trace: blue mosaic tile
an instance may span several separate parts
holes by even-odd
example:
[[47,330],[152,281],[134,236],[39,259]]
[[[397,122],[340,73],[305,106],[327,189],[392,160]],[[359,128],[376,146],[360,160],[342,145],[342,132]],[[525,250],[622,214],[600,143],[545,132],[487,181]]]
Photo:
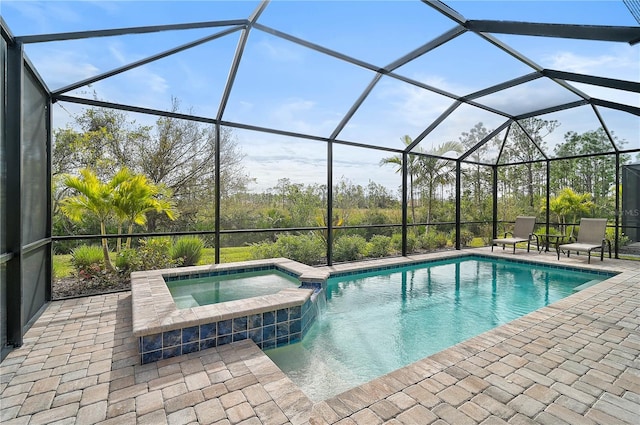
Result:
[[236,318],[233,319],[233,333],[234,333],[247,330],[247,318],[245,315],[244,317],[240,317]]
[[281,347],[289,344],[289,340],[288,336],[284,337],[278,338],[276,340],[276,347]]
[[275,323],[275,312],[271,311],[269,312],[267,312],[263,313],[263,326],[271,325]]
[[302,336],[301,333],[291,333],[290,337],[289,338],[289,343],[292,344],[300,342],[302,340]]
[[276,326],[276,337],[278,338],[286,336],[290,335],[289,334],[289,324],[288,322],[284,322],[282,323],[278,323]]
[[243,331],[243,332],[234,333],[233,336],[233,342],[235,342],[245,340],[248,338],[248,334],[247,331]]
[[200,349],[203,350],[210,348],[213,348],[217,346],[217,342],[216,338],[213,338],[209,339],[205,339],[200,341]]
[[200,326],[200,338],[204,340],[205,339],[211,338],[216,336],[217,334],[216,329],[217,327],[215,321],[214,323],[206,324]]
[[173,357],[180,356],[182,353],[182,348],[179,344],[178,346],[162,349],[162,358],[165,359]]
[[291,335],[292,334],[301,332],[302,328],[302,320],[300,319],[296,319],[298,320],[293,320],[291,321],[289,327]]
[[276,348],[276,343],[275,339],[270,339],[272,340],[264,341],[263,341],[262,345],[262,349],[265,350]]
[[228,335],[232,333],[232,321],[233,320],[229,319],[228,320],[224,320],[219,322],[217,322],[218,331],[218,335]]
[[144,364],[155,362],[162,359],[162,350],[158,350],[154,351],[148,352],[142,354],[141,363]]
[[262,314],[256,314],[248,316],[248,327],[249,329],[253,329],[262,327]]
[[289,309],[289,320],[295,320],[300,318],[301,316],[302,309],[301,306],[294,306]]
[[199,330],[199,326],[192,326],[194,327],[183,328],[182,331],[182,344],[191,343],[195,342],[200,340]]
[[155,334],[142,337],[142,352],[144,353],[153,351],[158,350],[162,348],[162,334]]
[[248,331],[248,337],[252,340],[257,344],[261,343],[262,341],[262,336],[263,332],[262,328],[256,328]]
[[180,345],[182,341],[182,334],[181,329],[176,329],[178,330],[174,330],[163,332],[163,347],[170,347]]
[[199,343],[197,340],[196,342],[192,342],[187,344],[183,344],[182,347],[182,353],[185,354],[191,353],[199,351]]
[[277,310],[277,321],[278,323],[287,321],[289,317],[288,310],[286,309],[281,309]]
[[263,327],[263,341],[266,340],[274,339],[275,337],[275,325],[271,325]]
[[231,343],[232,341],[232,337],[230,333],[229,335],[219,336],[218,337],[216,342],[217,346],[219,346]]

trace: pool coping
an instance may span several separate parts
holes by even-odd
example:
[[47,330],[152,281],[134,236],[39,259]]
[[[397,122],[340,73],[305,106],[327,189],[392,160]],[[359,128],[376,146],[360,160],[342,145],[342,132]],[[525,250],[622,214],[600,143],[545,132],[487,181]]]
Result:
[[133,336],[138,337],[161,333],[173,330],[206,324],[212,321],[222,321],[278,309],[283,309],[303,304],[313,295],[313,289],[301,288],[284,289],[274,294],[210,305],[178,309],[167,286],[164,278],[188,275],[270,267],[278,268],[297,276],[302,283],[314,283],[326,281],[328,272],[285,258],[275,258],[263,260],[253,260],[235,263],[186,267],[135,272],[131,273],[132,314]]

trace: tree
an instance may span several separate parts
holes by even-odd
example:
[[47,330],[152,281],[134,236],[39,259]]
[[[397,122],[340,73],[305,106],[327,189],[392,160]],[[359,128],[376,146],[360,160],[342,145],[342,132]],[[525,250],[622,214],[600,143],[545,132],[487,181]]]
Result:
[[128,122],[126,113],[104,108],[89,108],[75,118],[76,129],[69,127],[54,130],[52,159],[52,172],[54,176],[61,174],[77,174],[80,169],[91,168],[100,179],[106,179],[116,169],[130,165],[134,159],[129,149],[135,143],[136,139],[148,137],[150,127],[137,125],[134,121]]
[[[416,223],[415,214],[415,199],[414,186],[415,180],[420,172],[418,162],[418,156],[409,154],[408,157],[407,171],[409,175],[409,191],[411,208],[412,218],[412,223]],[[384,158],[380,161],[380,166],[390,164],[396,165],[397,167],[396,172],[402,172],[402,154],[390,157]],[[413,142],[409,135],[404,135],[401,139],[405,145],[408,146]]]
[[[79,177],[73,176],[67,176],[64,180],[64,184],[69,188],[74,190],[79,194],[62,199],[60,210],[72,220],[77,222],[81,222],[87,214],[95,216],[99,221],[101,235],[107,235],[106,226],[108,219],[114,215],[114,208],[113,199],[114,189],[125,180],[127,176],[123,173],[117,173],[109,183],[103,183],[94,172],[89,169],[81,169]],[[108,244],[106,238],[101,239],[105,268],[111,272],[115,270],[110,260]]]
[[[469,155],[468,159],[475,162],[472,171],[467,173],[473,183],[469,187],[471,190],[475,205],[479,206],[483,204],[482,199],[483,195],[487,193],[486,188],[490,186],[491,178],[491,173],[486,171],[488,167],[479,164],[486,161],[486,155],[490,146],[488,142],[478,148]],[[469,132],[463,132],[460,137],[459,141],[465,150],[469,150],[489,135],[490,131],[485,128],[481,121],[475,125]]]
[[[124,180],[114,188],[113,199],[113,204],[116,214],[119,218],[118,233],[122,233],[122,224],[128,224],[128,233],[132,234],[134,224],[143,225],[147,224],[147,213],[153,211],[159,214],[164,213],[171,220],[175,219],[176,213],[174,204],[170,199],[170,192],[150,183],[144,175],[138,174],[134,176],[128,168],[124,168],[117,174],[123,176]],[[126,248],[131,248],[131,237],[129,236],[126,241]],[[117,250],[120,251],[120,238],[118,238],[118,245]]]
[[509,135],[509,143],[505,144],[503,154],[505,157],[505,162],[515,162],[519,161],[523,162],[524,171],[524,176],[518,176],[528,196],[530,208],[535,205],[535,187],[542,187],[542,184],[536,185],[536,175],[541,175],[541,167],[538,163],[534,162],[542,157],[540,150],[544,151],[546,147],[544,139],[546,137],[556,129],[559,124],[556,120],[550,121],[532,117],[518,121],[518,125],[512,125]]
[[[556,156],[563,157],[579,156],[576,158],[564,160],[559,164],[552,167],[553,181],[553,189],[557,190],[563,187],[572,187],[575,191],[590,193],[593,197],[595,203],[599,204],[608,197],[611,189],[615,184],[616,171],[615,166],[615,157],[611,155],[600,155],[585,157],[578,157],[584,155],[604,153],[613,151],[613,147],[604,129],[600,129],[583,133],[569,132],[564,135],[565,142],[559,145],[555,149]],[[620,160],[623,164],[629,160],[629,155],[621,155]],[[624,141],[615,141],[620,146],[624,145]]]
[[441,157],[448,152],[455,152],[459,153],[463,151],[463,147],[461,143],[453,141],[449,141],[442,144],[429,152],[428,155],[421,155],[418,161],[419,177],[419,184],[426,186],[427,192],[427,220],[426,233],[428,230],[432,215],[432,205],[436,188],[440,185],[445,185],[450,183],[455,180],[455,161]]
[[[245,190],[251,180],[242,166],[243,155],[230,128],[221,128],[217,144],[215,126],[207,126],[194,121],[165,117],[158,118],[153,126],[143,126],[128,120],[128,114],[104,108],[89,108],[76,118],[75,127],[57,130],[54,134],[54,144],[52,167],[54,175],[63,173],[76,174],[81,168],[91,168],[99,179],[105,179],[112,174],[112,170],[127,167],[135,174],[144,174],[152,184],[169,190],[184,220],[195,219],[202,208],[211,207],[215,202],[215,168],[216,146],[220,148],[220,192],[223,199]],[[165,215],[152,210],[147,213],[147,231],[156,231],[158,219]],[[180,113],[180,102],[173,98],[171,112]],[[64,197],[65,193],[57,191],[56,198]]]
[[[203,126],[197,122],[169,117],[162,117],[157,120],[153,131],[145,138],[135,138],[131,151],[136,161],[133,165],[134,171],[144,173],[154,185],[163,185],[172,192],[175,200],[184,214],[187,208],[198,210],[200,205],[212,205],[215,201],[215,168],[216,146],[220,147],[220,192],[223,199],[245,190],[251,180],[242,167],[243,154],[233,136],[231,129],[221,128],[219,144],[216,144],[216,131],[214,126]],[[152,212],[148,220],[148,231],[155,231],[159,215]],[[172,105],[172,112],[180,113],[180,102],[174,98]]]
[[[575,223],[578,216],[589,215],[594,207],[594,204],[591,200],[591,194],[588,193],[578,194],[569,188],[564,188],[557,197],[551,199],[549,204],[550,212],[556,215],[560,224],[561,233],[565,233],[568,222],[566,218],[571,217],[570,223]],[[543,211],[545,209],[543,205]]]

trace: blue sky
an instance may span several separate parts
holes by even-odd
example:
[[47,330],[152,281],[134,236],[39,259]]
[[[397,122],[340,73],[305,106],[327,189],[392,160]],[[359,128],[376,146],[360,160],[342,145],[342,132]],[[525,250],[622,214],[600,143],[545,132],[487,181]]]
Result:
[[[376,74],[367,69],[330,57],[253,28],[224,114],[224,120],[328,137]],[[454,27],[455,23],[419,1],[275,1],[271,2],[257,22],[381,68]],[[199,115],[215,117],[240,33],[236,31],[206,44],[69,93],[73,95],[168,110],[173,96],[179,98],[184,109]],[[2,16],[15,36],[247,18],[257,6],[257,1],[112,1],[26,1],[2,0]],[[228,28],[202,29],[27,45],[25,51],[52,90]],[[453,102],[450,98],[383,76],[341,133],[338,139],[402,149],[402,135],[417,136]],[[532,72],[531,68],[502,52],[476,35],[469,32],[397,69],[396,73],[460,96]],[[640,45],[531,37],[495,35],[499,39],[543,67],[638,82],[640,78]],[[275,186],[279,178],[287,177],[296,183],[326,183],[326,147],[324,143],[239,130],[233,130],[244,153],[248,173],[256,180],[253,191]],[[621,0],[609,1],[454,1],[446,3],[466,18],[581,24],[638,26]],[[394,189],[401,183],[393,168],[377,165],[387,152],[341,146],[334,147],[334,178],[344,177],[364,186],[370,179]],[[579,98],[544,78],[480,99],[496,109],[519,113]],[[482,122],[490,130],[504,122],[504,117],[470,106],[460,107],[419,145],[427,151]],[[551,148],[562,141],[566,131],[594,131],[598,126],[591,107],[582,107],[543,117],[562,121],[561,127],[546,140]],[[640,123],[637,117],[606,109],[601,113],[611,129],[631,147],[640,148]],[[640,96],[609,89],[573,84],[588,95],[640,107]],[[57,125],[66,125],[79,110],[78,106],[67,104],[55,106],[54,119]],[[137,122],[146,123],[154,119],[143,115],[132,116]]]

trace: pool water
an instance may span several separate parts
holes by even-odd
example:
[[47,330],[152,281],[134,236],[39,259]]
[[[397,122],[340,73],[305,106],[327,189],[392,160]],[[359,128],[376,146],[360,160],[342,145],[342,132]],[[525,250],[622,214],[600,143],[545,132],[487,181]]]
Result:
[[167,282],[167,286],[175,302],[178,309],[182,309],[242,299],[265,295],[274,294],[285,288],[296,288],[300,286],[299,280],[285,273],[275,270],[267,271],[251,271],[239,273],[171,281]]
[[430,355],[545,306],[571,294],[574,288],[595,280],[603,280],[610,277],[591,273],[475,257],[466,257],[459,259],[445,260],[421,265],[328,279],[326,310],[311,328],[302,342],[264,352],[314,401],[323,400]]

